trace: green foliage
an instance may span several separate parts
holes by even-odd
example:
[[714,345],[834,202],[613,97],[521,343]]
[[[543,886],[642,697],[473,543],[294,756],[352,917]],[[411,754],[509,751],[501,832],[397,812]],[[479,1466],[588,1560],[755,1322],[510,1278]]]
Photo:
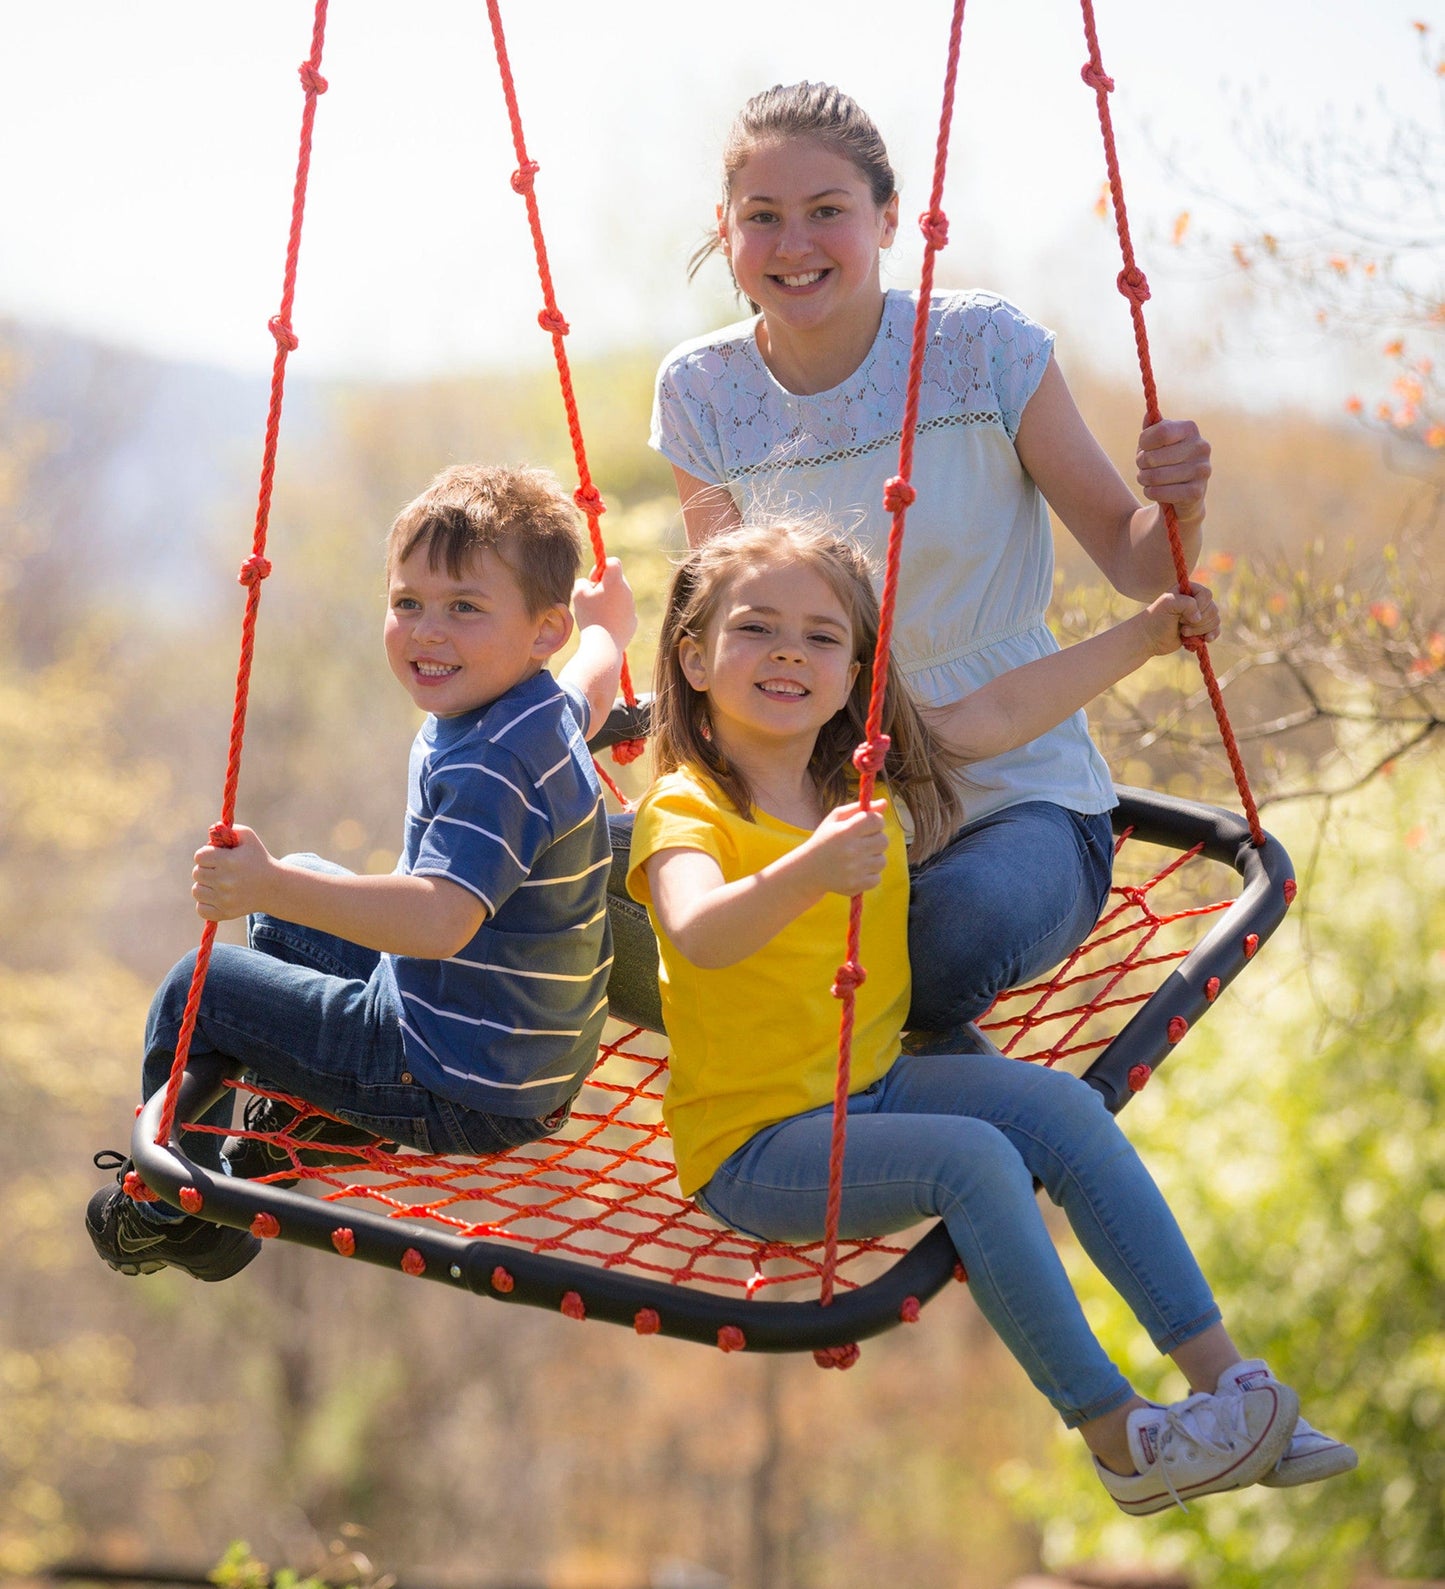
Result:
[[[1301,1392],[1305,1417],[1358,1447],[1359,1471],[1317,1486],[1216,1497],[1141,1526],[1114,1516],[1071,1438],[1049,1453],[1049,1474],[1013,1472],[1018,1502],[1041,1522],[1046,1559],[1055,1564],[1098,1556],[1189,1569],[1200,1586],[1343,1588],[1366,1566],[1401,1578],[1445,1576],[1445,1133],[1439,1129],[1445,1095],[1445,844],[1438,806],[1440,758],[1435,755],[1336,808],[1290,920],[1125,1119],[1190,1237],[1243,1352],[1262,1355]],[[1174,1398],[1185,1391],[1092,1271],[1074,1253],[1076,1278],[1107,1347],[1145,1393]],[[1277,828],[1297,856],[1308,851],[1318,810]]]
[[208,1575],[209,1580],[220,1589],[327,1589],[326,1580],[315,1575],[301,1576],[293,1569],[281,1568],[273,1575],[269,1566],[252,1555],[249,1545],[242,1541],[233,1541],[227,1548],[221,1559]]

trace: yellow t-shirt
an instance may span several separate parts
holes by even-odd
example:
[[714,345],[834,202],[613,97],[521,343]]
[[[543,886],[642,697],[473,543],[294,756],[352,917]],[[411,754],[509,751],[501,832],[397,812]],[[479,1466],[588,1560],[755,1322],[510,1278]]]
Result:
[[[704,1186],[721,1163],[762,1128],[832,1101],[835,1092],[841,1003],[829,991],[845,954],[849,901],[829,893],[749,957],[722,969],[703,969],[690,964],[662,934],[655,914],[643,863],[660,850],[684,847],[716,858],[727,882],[751,875],[803,843],[809,833],[758,811],[753,822],[740,817],[712,782],[692,768],[683,768],[655,782],[637,809],[629,862],[628,891],[646,906],[659,942],[661,1003],[673,1057],[663,1111],[674,1145],[680,1185],[685,1196]],[[859,956],[868,976],[856,994],[850,1088],[861,1091],[885,1074],[897,1056],[911,993],[907,948],[908,870],[903,832],[892,802],[884,809],[890,843],[882,882],[865,895]]]

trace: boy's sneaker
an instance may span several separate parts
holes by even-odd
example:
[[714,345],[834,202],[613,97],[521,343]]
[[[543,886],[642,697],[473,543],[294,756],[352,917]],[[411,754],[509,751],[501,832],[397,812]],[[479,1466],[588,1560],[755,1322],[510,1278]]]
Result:
[[86,1227],[96,1251],[111,1267],[128,1276],[152,1273],[166,1267],[176,1267],[202,1281],[219,1281],[230,1277],[250,1263],[260,1250],[261,1241],[247,1231],[218,1225],[185,1213],[166,1221],[149,1219],[124,1190],[123,1183],[132,1161],[114,1152],[95,1155],[98,1168],[117,1168],[116,1185],[96,1191],[86,1209]]
[[1299,1412],[1296,1392],[1272,1379],[1266,1384],[1227,1395],[1196,1394],[1169,1407],[1146,1406],[1130,1413],[1127,1422],[1128,1445],[1137,1470],[1132,1475],[1118,1475],[1094,1459],[1099,1478],[1123,1512],[1144,1516],[1202,1495],[1249,1486],[1271,1470],[1288,1445]]
[[[295,1162],[287,1148],[271,1138],[284,1135],[296,1149],[296,1160],[306,1167],[362,1163],[359,1152],[332,1151],[376,1146],[388,1152],[395,1151],[397,1143],[379,1140],[374,1133],[321,1113],[309,1114],[299,1120],[300,1110],[276,1098],[257,1093],[248,1100],[244,1113],[244,1132],[265,1134],[227,1136],[221,1151],[233,1176],[252,1180],[270,1176],[277,1177],[268,1184],[287,1186],[296,1185]],[[298,1143],[316,1144],[301,1151]]]
[[[1322,1480],[1353,1470],[1357,1466],[1358,1456],[1352,1447],[1317,1430],[1301,1417],[1296,1422],[1290,1443],[1276,1465],[1258,1481],[1264,1486],[1289,1487]],[[1251,1359],[1235,1365],[1221,1376],[1216,1393],[1221,1396],[1241,1393],[1276,1380],[1263,1360]]]

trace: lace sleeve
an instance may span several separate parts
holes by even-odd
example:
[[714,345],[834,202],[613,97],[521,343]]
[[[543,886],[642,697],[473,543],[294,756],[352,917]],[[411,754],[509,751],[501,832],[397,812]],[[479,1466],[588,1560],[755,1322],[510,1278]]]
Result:
[[699,381],[690,360],[669,356],[658,373],[648,444],[677,467],[711,484],[722,483],[724,476],[722,452],[718,440],[718,419],[715,406],[708,400],[705,385]]
[[985,313],[982,335],[992,385],[1006,433],[1011,441],[1015,439],[1023,410],[1042,380],[1055,340],[1053,332],[1034,321],[1005,299],[980,297],[980,307]]

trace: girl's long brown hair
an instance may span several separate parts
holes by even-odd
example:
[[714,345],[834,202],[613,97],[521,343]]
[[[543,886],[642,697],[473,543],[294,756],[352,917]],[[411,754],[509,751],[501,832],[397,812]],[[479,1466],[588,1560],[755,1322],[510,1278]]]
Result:
[[[679,651],[685,637],[701,642],[731,581],[741,572],[782,563],[804,563],[823,576],[849,615],[858,674],[844,707],[820,729],[808,768],[825,809],[843,804],[857,792],[852,755],[865,736],[879,621],[878,605],[866,553],[827,526],[789,519],[752,524],[720,533],[690,553],[676,569],[670,586],[657,649],[651,722],[651,740],[656,774],[663,775],[686,763],[703,770],[744,818],[752,819],[754,802],[745,775],[724,757],[710,734],[708,694],[694,690],[682,672]],[[906,686],[890,671],[884,702],[882,730],[891,740],[882,775],[893,797],[906,805],[915,829],[910,859],[923,860],[943,847],[962,820],[961,802],[950,775],[960,764],[928,731]]]

